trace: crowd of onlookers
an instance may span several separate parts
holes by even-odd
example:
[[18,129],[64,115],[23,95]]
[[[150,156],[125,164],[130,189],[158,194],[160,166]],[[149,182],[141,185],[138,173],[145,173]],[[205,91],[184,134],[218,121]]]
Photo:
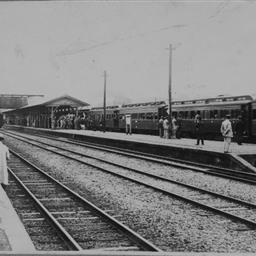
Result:
[[86,128],[85,127],[85,125],[87,121],[86,115],[65,114],[67,115],[61,115],[57,120],[56,124],[56,128],[67,129],[75,129],[77,130]]
[[167,117],[163,117],[161,116],[159,120],[159,136],[162,138],[166,138],[167,140],[170,136],[170,138],[179,139],[181,138],[181,130],[182,120],[180,116],[177,117],[173,116],[170,123]]

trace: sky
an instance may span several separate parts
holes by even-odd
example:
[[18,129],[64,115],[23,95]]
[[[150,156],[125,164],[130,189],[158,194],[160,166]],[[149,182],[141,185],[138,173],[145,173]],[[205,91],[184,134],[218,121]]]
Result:
[[107,71],[107,105],[164,100],[168,100],[169,72],[169,46],[172,46],[171,70],[172,100],[212,97],[219,95],[236,95],[245,94],[256,95],[256,1],[209,1],[109,1],[71,1],[56,1],[0,2],[0,83],[1,93],[20,94],[44,94],[48,99],[67,94],[89,103],[94,106],[103,105],[104,71]]

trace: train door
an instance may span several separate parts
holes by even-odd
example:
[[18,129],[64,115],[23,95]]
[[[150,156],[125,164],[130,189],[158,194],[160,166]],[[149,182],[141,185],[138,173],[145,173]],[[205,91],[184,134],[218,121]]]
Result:
[[115,110],[117,111],[114,111],[114,117],[113,122],[114,126],[114,130],[118,130],[119,128],[119,110]]
[[244,104],[242,105],[241,106],[241,111],[242,119],[244,123],[245,127],[246,136],[250,136],[251,134],[251,105],[249,104]]

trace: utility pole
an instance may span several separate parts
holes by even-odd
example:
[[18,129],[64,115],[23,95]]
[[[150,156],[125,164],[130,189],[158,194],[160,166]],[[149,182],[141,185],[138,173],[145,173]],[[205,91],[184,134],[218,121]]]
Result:
[[106,77],[107,75],[105,70],[104,72],[104,89],[103,104],[103,110],[104,108],[103,117],[103,132],[105,132],[106,128]]
[[[168,89],[169,99],[169,114],[168,119],[169,123],[169,127],[171,127],[172,113],[172,44],[170,44],[169,47],[169,85]],[[169,134],[170,136],[170,133]]]

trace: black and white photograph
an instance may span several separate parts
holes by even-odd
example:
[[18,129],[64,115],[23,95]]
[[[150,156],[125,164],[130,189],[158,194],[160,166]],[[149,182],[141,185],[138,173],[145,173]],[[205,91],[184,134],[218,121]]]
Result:
[[40,0],[0,0],[0,244],[0,255],[31,256],[83,255],[92,256],[151,256],[256,255],[256,49],[256,0]]

